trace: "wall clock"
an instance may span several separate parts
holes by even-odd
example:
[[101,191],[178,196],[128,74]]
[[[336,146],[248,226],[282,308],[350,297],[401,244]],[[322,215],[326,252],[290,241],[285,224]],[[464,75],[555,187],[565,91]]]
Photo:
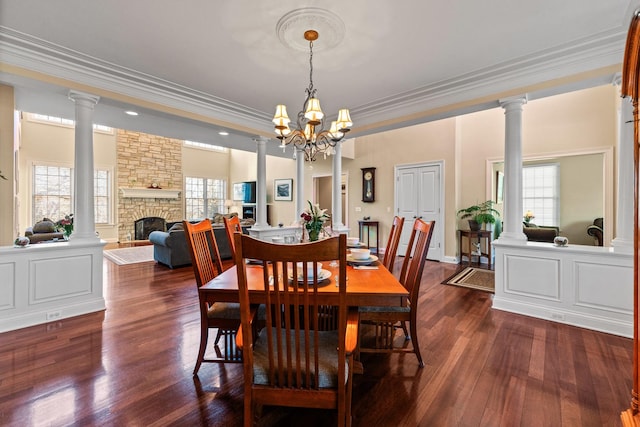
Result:
[[363,185],[362,192],[362,202],[375,202],[375,167],[370,168],[362,168]]

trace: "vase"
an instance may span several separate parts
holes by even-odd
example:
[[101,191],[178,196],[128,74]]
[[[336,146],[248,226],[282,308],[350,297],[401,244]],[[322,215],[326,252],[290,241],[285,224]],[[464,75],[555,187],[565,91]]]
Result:
[[312,229],[307,231],[309,232],[309,241],[316,241],[320,238],[319,237],[320,230],[316,230]]

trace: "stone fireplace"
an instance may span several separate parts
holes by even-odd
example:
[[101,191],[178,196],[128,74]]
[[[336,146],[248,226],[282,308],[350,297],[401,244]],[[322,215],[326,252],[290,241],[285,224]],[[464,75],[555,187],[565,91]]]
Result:
[[118,129],[117,134],[117,172],[119,193],[118,202],[118,241],[123,242],[133,239],[138,240],[147,240],[151,229],[138,233],[137,220],[155,218],[162,220],[163,224],[154,226],[164,231],[166,222],[182,221],[184,214],[184,202],[178,191],[171,195],[169,190],[181,190],[183,181],[182,168],[181,140]]

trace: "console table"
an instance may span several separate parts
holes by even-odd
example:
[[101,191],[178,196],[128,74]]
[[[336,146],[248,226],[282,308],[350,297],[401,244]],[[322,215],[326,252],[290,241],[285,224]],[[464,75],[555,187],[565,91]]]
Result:
[[363,220],[359,220],[359,238],[360,242],[365,244],[369,248],[373,248],[370,241],[371,240],[371,231],[375,231],[375,250],[371,250],[372,253],[379,254],[379,221]]
[[[492,259],[491,240],[492,232],[489,230],[480,230],[476,231],[466,230],[458,230],[460,254],[460,262],[461,264],[463,255],[467,255],[468,261],[468,265],[471,265],[473,254],[472,243],[476,243],[480,244],[480,255],[478,257],[478,264],[481,264],[481,257],[483,256],[487,257],[488,267],[491,268],[492,264]],[[482,252],[482,240],[486,238],[486,244],[487,252]],[[462,246],[463,237],[467,238],[466,252],[463,244]]]

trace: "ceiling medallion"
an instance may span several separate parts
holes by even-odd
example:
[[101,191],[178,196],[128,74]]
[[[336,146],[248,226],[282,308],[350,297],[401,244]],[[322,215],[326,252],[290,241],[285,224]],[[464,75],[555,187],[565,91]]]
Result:
[[322,35],[322,43],[315,47],[317,51],[329,50],[340,44],[344,38],[345,32],[345,26],[341,18],[332,12],[324,9],[311,7],[294,10],[284,15],[278,22],[276,26],[276,32],[281,42],[287,47],[295,49],[299,51],[308,51],[309,47],[308,41],[299,36],[311,28]]

